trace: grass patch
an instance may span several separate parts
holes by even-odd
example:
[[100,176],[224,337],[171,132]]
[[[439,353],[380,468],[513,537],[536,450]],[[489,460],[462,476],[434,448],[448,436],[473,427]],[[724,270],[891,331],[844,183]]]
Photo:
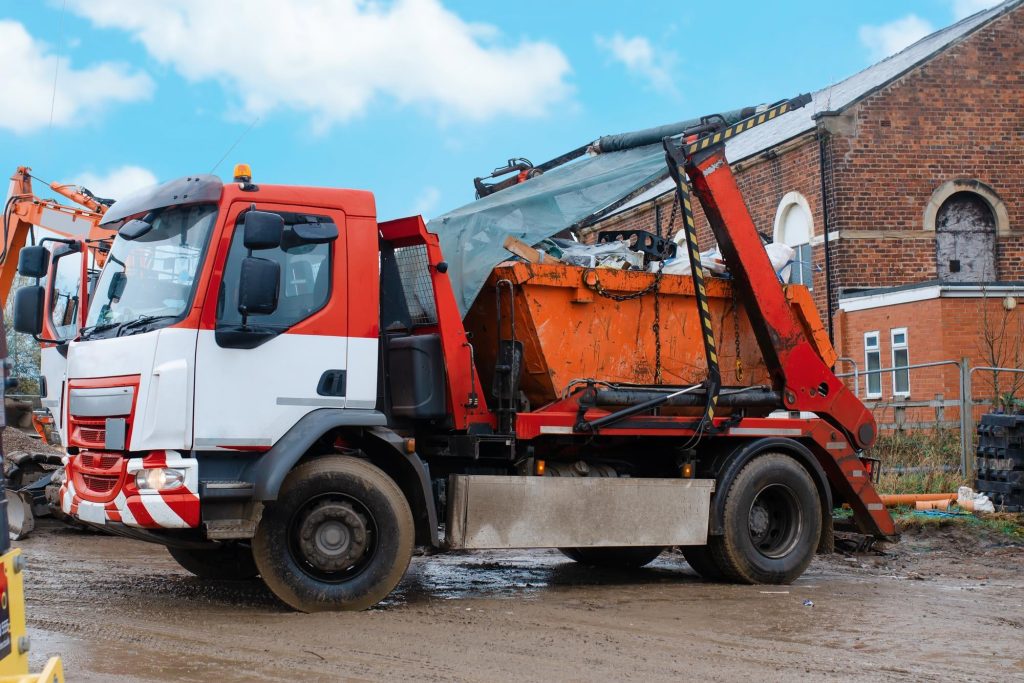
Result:
[[1006,537],[1015,541],[1024,541],[1024,514],[1014,513],[990,513],[978,515],[971,514],[951,516],[927,515],[919,513],[908,507],[900,507],[892,510],[893,519],[902,530],[913,528],[938,528],[956,525],[977,531],[987,531],[999,536]]
[[876,444],[865,453],[881,460],[881,474],[877,488],[880,493],[936,493],[955,492],[959,486],[973,484],[956,470],[960,463],[959,434],[951,430],[937,430],[932,432],[892,432],[880,434]]

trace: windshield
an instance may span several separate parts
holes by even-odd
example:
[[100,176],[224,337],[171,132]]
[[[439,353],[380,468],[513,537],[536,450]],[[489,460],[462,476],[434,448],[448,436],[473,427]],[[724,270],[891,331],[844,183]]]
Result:
[[173,208],[147,217],[153,228],[132,241],[118,236],[115,240],[99,279],[94,288],[83,336],[94,336],[108,331],[108,335],[143,331],[168,324],[184,315],[191,301],[199,268],[216,216],[216,206],[207,204]]

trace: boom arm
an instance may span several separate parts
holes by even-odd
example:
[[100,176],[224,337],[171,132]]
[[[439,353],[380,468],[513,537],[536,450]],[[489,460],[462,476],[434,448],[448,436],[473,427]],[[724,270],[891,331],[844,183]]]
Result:
[[2,215],[4,235],[3,251],[0,255],[0,297],[6,302],[17,268],[17,254],[25,243],[33,227],[38,226],[62,236],[89,238],[100,238],[109,236],[109,232],[100,228],[99,223],[107,207],[104,203],[81,189],[71,185],[50,184],[49,188],[79,205],[78,207],[64,205],[52,200],[43,199],[34,195],[30,168],[20,166],[12,177],[7,200]]
[[805,98],[797,98],[693,143],[666,142],[671,174],[675,180],[681,204],[689,204],[688,177],[691,182],[734,280],[734,286],[750,320],[753,331],[776,387],[787,410],[814,412],[842,431],[857,448],[868,448],[876,438],[875,420],[865,406],[825,364],[795,318],[761,241],[725,155],[724,142],[732,136],[780,113],[804,104]]

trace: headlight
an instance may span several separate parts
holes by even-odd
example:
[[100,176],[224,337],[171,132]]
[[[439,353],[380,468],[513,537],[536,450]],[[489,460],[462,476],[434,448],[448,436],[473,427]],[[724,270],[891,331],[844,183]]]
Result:
[[176,489],[184,485],[185,474],[184,470],[172,468],[154,468],[140,470],[136,473],[135,480],[136,485],[139,490],[152,490],[156,491]]

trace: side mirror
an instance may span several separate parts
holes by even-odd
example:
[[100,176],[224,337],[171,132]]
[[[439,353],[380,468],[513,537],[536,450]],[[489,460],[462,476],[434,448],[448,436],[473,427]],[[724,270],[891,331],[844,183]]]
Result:
[[126,287],[127,281],[127,276],[122,270],[114,273],[108,286],[107,296],[110,301],[119,300],[122,296]]
[[35,285],[20,288],[15,293],[13,308],[14,327],[17,332],[38,336],[42,332],[45,291],[43,286]]
[[140,238],[149,232],[153,229],[153,224],[145,220],[138,219],[134,219],[125,223],[118,231],[118,236],[130,241]]
[[18,274],[29,278],[42,278],[46,276],[48,271],[50,252],[43,246],[26,246],[20,251],[18,259]]
[[284,218],[274,213],[253,210],[246,212],[244,220],[244,246],[250,250],[256,250],[276,248],[280,246],[284,229]]
[[278,303],[280,276],[280,264],[272,260],[254,257],[246,257],[241,264],[239,288],[238,311],[243,315],[243,326],[248,315],[259,314],[264,315],[272,313],[276,310]]

